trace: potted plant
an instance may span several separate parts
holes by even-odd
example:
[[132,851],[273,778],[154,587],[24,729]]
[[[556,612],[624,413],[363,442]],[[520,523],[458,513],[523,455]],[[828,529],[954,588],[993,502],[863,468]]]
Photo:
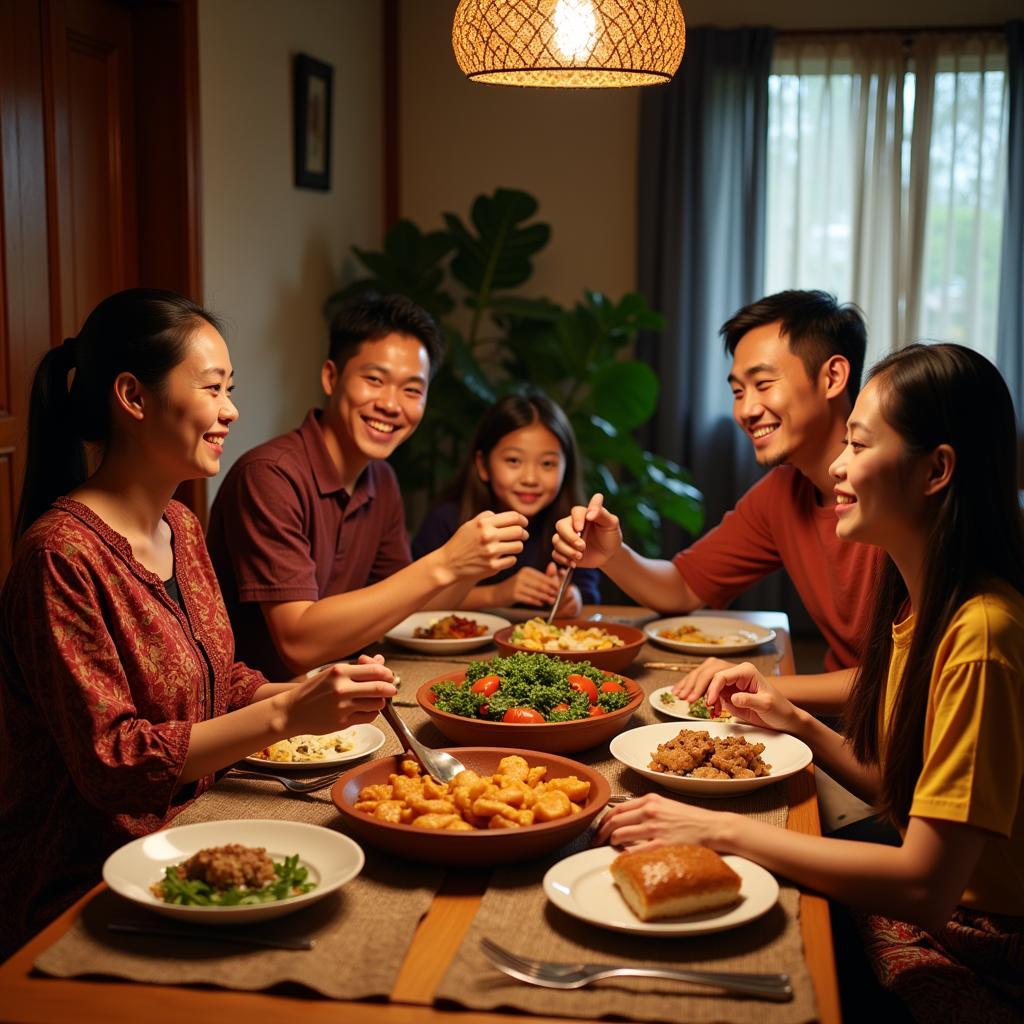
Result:
[[532,275],[534,256],[550,241],[550,225],[535,220],[538,202],[526,192],[499,188],[493,195],[479,195],[473,203],[468,224],[452,212],[444,214],[444,229],[424,233],[409,220],[399,221],[388,234],[380,253],[353,247],[353,254],[367,273],[327,299],[327,316],[348,298],[367,290],[405,294],[429,311],[443,328],[449,354],[435,376],[425,417],[414,436],[397,450],[393,460],[404,490],[431,500],[456,470],[480,414],[498,398],[525,381],[546,391],[566,410],[580,443],[586,489],[604,492],[622,520],[628,541],[647,555],[660,555],[659,535],[663,519],[669,519],[695,535],[703,521],[703,499],[682,467],[643,448],[633,435],[655,412],[660,385],[652,368],[628,354],[638,331],[659,331],[664,323],[639,294],[629,293],[617,302],[598,292],[589,291],[569,310],[549,300],[516,294]]

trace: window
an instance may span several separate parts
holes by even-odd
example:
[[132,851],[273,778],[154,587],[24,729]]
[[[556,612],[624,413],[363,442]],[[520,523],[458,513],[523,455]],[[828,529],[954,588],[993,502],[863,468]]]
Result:
[[994,360],[1002,220],[1004,207],[1008,111],[1005,39],[996,34],[966,38],[922,33],[909,40],[893,33],[825,38],[779,38],[770,76],[766,248],[766,292],[790,288],[823,288],[861,305],[869,322],[869,363],[904,343],[919,339],[955,341],[973,346]]

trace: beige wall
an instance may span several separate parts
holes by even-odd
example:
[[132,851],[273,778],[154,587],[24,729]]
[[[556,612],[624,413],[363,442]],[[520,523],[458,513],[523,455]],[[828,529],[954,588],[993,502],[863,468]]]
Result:
[[[241,417],[232,430],[223,460],[224,470],[247,448],[297,425],[308,407],[320,401],[318,370],[325,353],[326,329],[321,310],[325,297],[343,281],[350,245],[380,245],[382,194],[381,4],[359,0],[199,0],[199,14],[204,288],[206,304],[227,318]],[[294,188],[292,162],[291,56],[300,51],[334,66],[331,191],[321,192]],[[208,488],[212,499],[217,479]]]
[[[635,286],[636,229],[635,225],[638,90],[562,92],[476,85],[464,80],[455,63],[450,44],[450,26],[457,0],[401,0],[401,212],[426,228],[438,225],[443,209],[465,214],[474,195],[501,186],[523,187],[541,202],[540,216],[552,224],[553,240],[538,262],[536,274],[526,290],[565,302],[575,299],[584,285],[617,295]],[[817,0],[766,3],[762,0],[682,0],[687,24],[731,26],[771,23],[780,28],[997,24],[1021,15],[1020,0],[911,0],[863,0],[857,5],[824,4]]]

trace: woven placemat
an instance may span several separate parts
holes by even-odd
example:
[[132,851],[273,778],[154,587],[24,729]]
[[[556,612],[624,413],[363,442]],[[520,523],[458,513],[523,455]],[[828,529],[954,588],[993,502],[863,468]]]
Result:
[[[116,935],[107,931],[109,922],[174,924],[130,903],[108,890],[98,893],[67,933],[37,958],[35,967],[57,977],[104,975],[140,982],[166,984],[208,984],[236,990],[261,990],[290,981],[337,1000],[389,996],[418,923],[429,908],[442,877],[442,869],[415,865],[369,850],[363,873],[342,889],[311,906],[282,918],[246,927],[247,934],[280,937],[310,937],[316,943],[311,951],[264,950],[204,941],[173,938]],[[303,797],[285,794],[276,783],[227,778],[176,818],[174,826],[217,820],[261,818],[291,819],[340,829],[340,819],[326,791]]]

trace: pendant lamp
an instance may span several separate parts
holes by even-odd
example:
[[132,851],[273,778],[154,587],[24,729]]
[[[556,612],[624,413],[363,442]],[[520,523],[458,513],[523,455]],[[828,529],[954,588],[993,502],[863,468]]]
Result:
[[542,87],[595,88],[664,84],[670,80],[680,64],[685,44],[685,24],[679,0],[460,0],[453,21],[452,44],[458,65],[470,80],[494,84]]

